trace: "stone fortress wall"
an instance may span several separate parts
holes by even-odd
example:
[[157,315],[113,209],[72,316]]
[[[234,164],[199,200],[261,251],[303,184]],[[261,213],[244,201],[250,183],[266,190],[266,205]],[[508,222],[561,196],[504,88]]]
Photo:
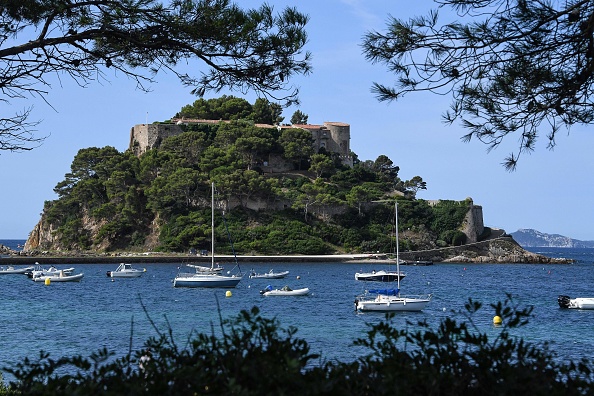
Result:
[[479,238],[483,235],[485,229],[484,227],[482,206],[475,205],[471,203],[469,210],[464,221],[464,227],[462,231],[466,234],[467,238],[466,243],[472,243],[479,242]]
[[[316,152],[323,148],[329,152],[338,153],[344,164],[353,167],[353,160],[350,150],[350,125],[345,123],[337,122],[324,122],[324,125],[280,125],[256,124],[255,126],[263,128],[278,128],[282,129],[291,128],[300,128],[310,131],[314,140],[313,145]],[[183,124],[200,123],[216,124],[220,122],[228,122],[230,121],[210,120],[178,119],[173,119],[171,123],[149,124],[138,124],[131,128],[130,135],[129,148],[135,155],[139,156],[149,150],[159,146],[163,140],[169,137],[181,134],[184,131]]]
[[[461,230],[467,237],[466,243],[474,243],[479,242],[480,238],[484,235],[485,231],[484,223],[483,218],[483,211],[482,206],[476,205],[472,202],[474,201],[470,198],[466,198],[469,202],[469,209],[463,222],[463,226]],[[433,205],[437,204],[440,200],[428,200],[429,205]]]
[[129,148],[137,157],[149,150],[158,147],[165,138],[181,134],[183,130],[181,125],[173,124],[140,124],[133,126],[130,132],[130,137]]

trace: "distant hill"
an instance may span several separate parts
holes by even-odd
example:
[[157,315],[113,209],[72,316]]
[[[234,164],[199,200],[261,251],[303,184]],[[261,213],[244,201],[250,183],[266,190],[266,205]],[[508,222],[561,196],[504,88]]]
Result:
[[575,248],[594,248],[594,241],[581,241],[557,234],[546,234],[533,229],[521,229],[510,234],[514,239],[517,242],[524,248],[531,247],[552,247]]

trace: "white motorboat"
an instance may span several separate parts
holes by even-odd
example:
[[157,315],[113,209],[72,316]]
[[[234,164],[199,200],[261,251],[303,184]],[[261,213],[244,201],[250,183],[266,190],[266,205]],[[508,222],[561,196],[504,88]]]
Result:
[[249,275],[249,278],[254,279],[260,278],[269,279],[281,279],[286,277],[289,273],[289,271],[274,272],[272,269],[269,272],[265,273],[256,273],[252,268],[252,270]]
[[8,266],[6,267],[2,266],[1,268],[0,266],[0,275],[9,274],[24,274],[28,271],[32,271],[34,267],[18,267],[16,268],[12,266]]
[[[235,274],[227,273],[226,275],[222,274],[222,267],[215,265],[215,224],[214,220],[215,200],[215,187],[213,182],[212,185],[211,220],[211,267],[207,267],[188,264],[182,266],[173,281],[173,287],[185,287],[222,288],[234,288],[241,280],[243,276],[236,259],[236,267],[240,270]],[[182,272],[183,267],[191,267],[195,272]]]
[[[422,311],[430,301],[432,297],[431,295],[415,296],[404,296],[400,294],[400,277],[396,275],[397,289],[384,289],[366,290],[364,294],[359,296],[355,300],[355,310],[364,312],[369,311],[391,312],[396,311]],[[396,250],[396,257],[397,273],[400,273],[399,243],[398,240],[398,205],[396,201],[395,206],[395,228]]]
[[563,295],[559,295],[558,299],[558,303],[561,308],[576,309],[580,309],[589,310],[594,309],[594,298],[576,298],[572,299],[568,296]]
[[113,278],[136,278],[141,276],[147,270],[144,268],[141,269],[137,268],[133,268],[131,264],[125,263],[121,263],[116,270],[112,271],[107,271],[107,276]]
[[63,271],[63,273],[67,275],[71,275],[74,270],[74,268],[73,267],[65,269],[60,270],[53,266],[53,265],[46,269],[42,268],[39,264],[32,271],[27,271],[26,274],[30,278],[42,276],[49,276],[59,274],[59,271]]
[[264,289],[259,292],[264,296],[303,296],[309,294],[309,288],[292,289],[288,286],[284,286],[283,288],[279,289],[273,289],[271,285],[269,285]]
[[48,279],[50,283],[56,282],[77,282],[82,279],[84,275],[83,273],[75,274],[74,275],[65,273],[62,269],[57,274],[47,275],[41,275],[35,276],[31,279],[35,282],[46,282]]
[[355,273],[355,279],[361,281],[370,281],[389,282],[393,282],[399,280],[403,280],[406,275],[399,271],[391,271],[381,270],[377,271],[373,271],[364,273]]

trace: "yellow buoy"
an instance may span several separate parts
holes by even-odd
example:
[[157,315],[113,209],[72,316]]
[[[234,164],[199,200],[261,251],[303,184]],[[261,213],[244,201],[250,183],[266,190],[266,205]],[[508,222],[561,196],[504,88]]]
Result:
[[232,292],[229,290],[227,291],[226,292],[226,297],[230,297],[232,296]]
[[493,321],[494,324],[496,325],[500,325],[502,322],[502,318],[499,316],[494,316]]
[[46,286],[47,285],[50,285],[51,281],[50,278],[46,278],[44,282]]

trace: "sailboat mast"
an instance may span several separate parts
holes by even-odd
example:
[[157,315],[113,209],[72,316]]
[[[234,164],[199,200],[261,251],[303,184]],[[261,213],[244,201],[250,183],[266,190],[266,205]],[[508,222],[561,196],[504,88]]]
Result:
[[398,205],[396,201],[395,203],[395,226],[396,246],[396,250],[397,272],[397,287],[399,291],[400,289],[400,269],[399,248],[399,244],[398,223]]
[[214,269],[214,258],[215,250],[214,252],[215,240],[215,233],[214,212],[214,199],[215,191],[214,182],[212,182],[212,187],[211,208],[211,260],[211,269]]

